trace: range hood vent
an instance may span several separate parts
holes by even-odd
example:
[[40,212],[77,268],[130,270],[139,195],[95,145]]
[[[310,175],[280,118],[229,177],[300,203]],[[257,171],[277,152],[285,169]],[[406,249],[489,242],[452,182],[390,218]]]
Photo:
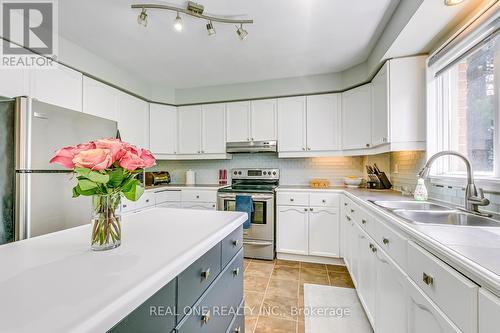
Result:
[[250,153],[273,152],[277,152],[277,141],[245,141],[243,142],[228,142],[226,145],[226,153]]

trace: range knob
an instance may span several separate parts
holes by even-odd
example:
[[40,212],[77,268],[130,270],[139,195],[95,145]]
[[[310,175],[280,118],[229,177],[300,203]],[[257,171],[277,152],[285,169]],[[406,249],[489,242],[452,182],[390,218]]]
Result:
[[237,171],[234,171],[233,174],[236,175],[237,175]]
[[273,173],[273,176],[276,176],[277,172],[275,171],[273,171],[272,175]]
[[266,175],[267,173],[267,171],[263,171],[263,175]]
[[238,175],[241,175],[243,173],[240,171],[238,171]]

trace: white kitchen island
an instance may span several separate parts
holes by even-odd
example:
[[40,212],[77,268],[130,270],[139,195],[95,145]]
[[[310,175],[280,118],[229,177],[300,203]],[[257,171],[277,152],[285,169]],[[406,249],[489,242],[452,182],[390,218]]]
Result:
[[[90,225],[83,226],[0,246],[0,332],[106,332],[213,248],[224,241],[228,236],[240,229],[247,217],[246,213],[153,208],[149,210],[126,216],[122,223],[122,246],[109,251],[95,252],[90,250]],[[236,241],[231,241],[236,245],[242,246]]]

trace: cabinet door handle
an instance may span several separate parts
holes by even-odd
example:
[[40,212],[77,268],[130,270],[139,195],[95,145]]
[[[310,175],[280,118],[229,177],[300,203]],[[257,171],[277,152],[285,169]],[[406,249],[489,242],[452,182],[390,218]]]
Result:
[[254,141],[254,138],[251,138],[251,141]]
[[149,203],[150,199],[146,199],[146,203]]
[[313,211],[313,208],[309,208],[310,211]]
[[324,199],[321,201],[324,203],[326,203],[326,200]]
[[366,224],[368,222],[364,219],[362,219],[362,224]]
[[351,218],[350,217],[346,215],[346,219],[349,221],[351,221]]
[[303,208],[305,209],[303,210],[307,212],[308,209],[307,208]]
[[423,281],[426,285],[430,285],[429,286],[433,284],[434,280],[432,276],[428,274],[427,275],[424,271],[423,276]]
[[353,209],[350,210],[352,214],[353,213],[356,211]]
[[199,199],[199,195],[196,195],[196,199]]
[[374,246],[375,245],[370,243],[369,246],[372,252],[375,253],[377,250],[378,249]]
[[239,327],[235,329],[234,332],[235,333],[241,333],[241,327]]
[[233,240],[232,244],[233,244],[234,247],[238,246],[239,242],[239,240]]
[[302,147],[302,150],[305,151],[307,149],[304,147]]
[[307,147],[307,150],[310,151],[312,149],[309,147]]
[[201,321],[202,319],[203,324],[207,324],[209,321],[211,317],[210,314],[209,310],[208,312],[207,312],[201,316]]
[[294,198],[290,198],[290,201],[293,202],[294,200]]
[[208,278],[210,274],[210,268],[209,268],[204,271],[202,271],[201,276],[204,279],[208,279]]
[[238,276],[240,271],[240,268],[239,267],[233,270],[233,272],[234,276]]
[[366,147],[370,147],[370,143],[369,145],[367,142]]
[[345,201],[344,206],[348,206],[348,203],[346,202]]
[[389,243],[389,239],[385,238],[383,238],[383,243],[386,245],[390,244]]

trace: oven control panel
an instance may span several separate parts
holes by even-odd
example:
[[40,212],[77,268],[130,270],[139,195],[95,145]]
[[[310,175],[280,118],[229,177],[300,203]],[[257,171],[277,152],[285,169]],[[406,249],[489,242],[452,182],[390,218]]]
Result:
[[278,180],[280,175],[279,169],[274,168],[256,169],[258,168],[250,169],[244,169],[240,168],[236,169],[231,169],[232,179],[265,179]]

